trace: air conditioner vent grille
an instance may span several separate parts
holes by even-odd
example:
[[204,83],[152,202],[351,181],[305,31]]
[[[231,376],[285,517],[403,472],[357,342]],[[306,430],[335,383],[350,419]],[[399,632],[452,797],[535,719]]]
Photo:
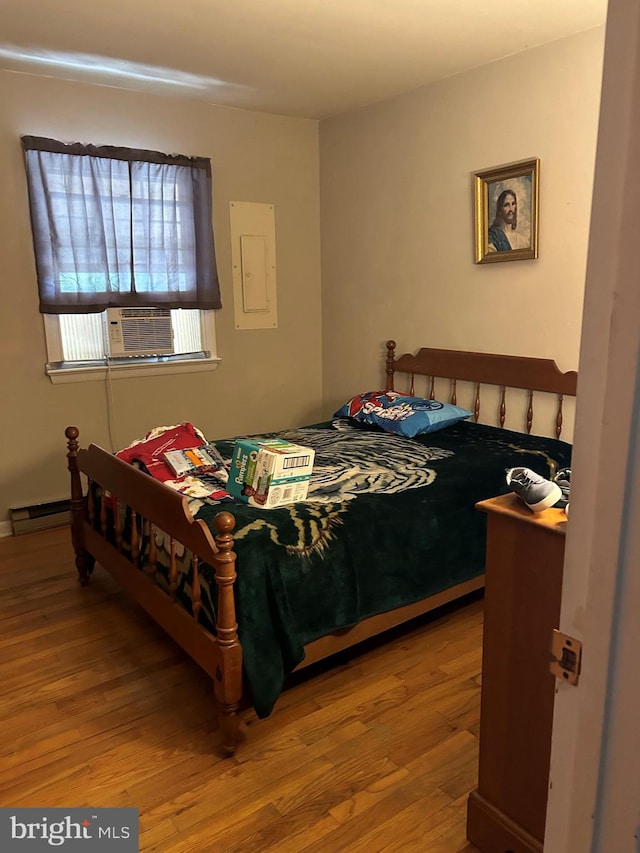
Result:
[[170,308],[123,308],[108,310],[109,336],[112,356],[123,355],[156,355],[173,353],[173,331]]

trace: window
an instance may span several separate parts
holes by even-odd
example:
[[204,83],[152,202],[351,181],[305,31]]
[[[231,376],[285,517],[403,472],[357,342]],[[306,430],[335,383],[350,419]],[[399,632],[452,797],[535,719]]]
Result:
[[39,137],[23,137],[40,304],[45,320],[50,375],[62,371],[82,371],[108,363],[110,367],[133,367],[128,347],[116,346],[110,331],[122,317],[122,330],[128,334],[137,327],[149,333],[161,325],[170,330],[170,340],[159,350],[153,337],[147,354],[144,344],[133,348],[136,367],[213,360],[216,352],[212,310],[221,307],[212,229],[211,161],[143,150],[62,143]]
[[220,361],[216,356],[214,311],[169,310],[172,332],[172,354],[140,356],[115,355],[109,350],[108,312],[98,314],[44,315],[44,320],[48,357],[46,371],[54,383],[86,380],[100,377],[108,371],[112,378],[149,375],[149,373],[172,373],[188,371],[209,370]]

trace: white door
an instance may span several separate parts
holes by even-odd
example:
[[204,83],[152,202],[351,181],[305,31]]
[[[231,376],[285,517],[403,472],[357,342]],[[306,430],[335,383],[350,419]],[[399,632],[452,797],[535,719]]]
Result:
[[609,0],[603,83],[578,384],[572,484],[560,629],[583,641],[583,669],[578,687],[558,683],[554,717],[545,853],[635,853],[639,849],[636,835],[640,822],[640,630],[640,444],[638,440],[640,409],[639,366],[640,338],[640,2],[636,0]]

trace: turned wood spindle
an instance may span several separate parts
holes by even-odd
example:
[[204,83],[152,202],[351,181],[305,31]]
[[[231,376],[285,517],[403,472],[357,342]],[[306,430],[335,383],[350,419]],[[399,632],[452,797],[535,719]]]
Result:
[[131,553],[133,562],[137,563],[140,553],[140,549],[138,525],[138,516],[135,510],[131,509]]
[[430,388],[429,395],[429,399],[431,400],[435,400],[435,377],[431,376]]
[[199,574],[199,560],[198,556],[194,554],[193,557],[193,561],[192,598],[192,609],[195,620],[198,621],[201,608],[201,588]]
[[559,393],[558,398],[558,408],[556,420],[555,434],[557,439],[560,439],[561,433],[562,432],[563,416],[562,410],[563,406],[563,395]]
[[410,396],[415,396],[415,383],[414,385],[415,380],[415,376],[412,372],[410,382]]
[[450,401],[452,405],[457,405],[457,380],[453,379],[451,382],[451,388]]
[[216,532],[215,540],[218,552],[213,559],[216,583],[218,588],[218,602],[216,632],[216,641],[220,650],[221,664],[216,673],[214,684],[215,694],[220,706],[220,726],[223,738],[223,749],[228,754],[233,754],[236,748],[238,724],[237,711],[242,694],[242,650],[238,640],[235,604],[233,585],[236,578],[235,564],[236,556],[233,550],[234,541],[232,531],[235,525],[235,519],[230,513],[222,511],[215,516],[214,525]]
[[176,546],[176,542],[172,536],[170,539],[170,556],[169,579],[169,589],[171,597],[175,602],[177,589],[177,573]]
[[530,434],[531,432],[533,421],[533,405],[534,391],[530,389],[528,393],[529,399],[527,413],[527,434]]
[[155,525],[151,522],[149,522],[149,567],[151,576],[155,579],[157,574],[157,548],[155,538]]
[[100,488],[100,527],[103,538],[107,538],[108,533],[107,512],[107,494],[106,489]]
[[476,383],[475,386],[474,414],[474,422],[478,423],[480,412],[480,383]]
[[87,511],[89,523],[93,528],[95,525],[95,502],[93,488],[93,482],[90,478],[88,481],[87,496]]
[[114,496],[114,527],[116,546],[121,553],[123,544],[122,523],[120,501],[117,497]]
[[386,344],[387,351],[386,362],[386,390],[394,390],[394,374],[395,352],[396,342],[393,340],[388,340]]
[[79,431],[76,426],[68,426],[65,430],[65,436],[67,440],[67,467],[70,474],[71,488],[71,533],[79,582],[85,586],[89,580],[89,576],[93,566],[93,560],[85,549],[84,541],[85,504],[80,473],[78,465],[78,458],[79,445],[78,441]]
[[500,427],[504,428],[505,421],[506,417],[506,387],[501,385],[500,400],[499,417],[499,421]]

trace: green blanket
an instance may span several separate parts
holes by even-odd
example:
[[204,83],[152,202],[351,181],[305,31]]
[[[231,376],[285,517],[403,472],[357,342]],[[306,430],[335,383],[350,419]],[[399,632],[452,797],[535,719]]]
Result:
[[[222,507],[234,512],[237,561],[236,603],[246,682],[257,714],[263,718],[271,712],[288,674],[304,659],[304,645],[335,630],[356,624],[360,619],[417,601],[484,571],[485,516],[473,508],[476,501],[507,492],[505,468],[526,465],[546,477],[570,463],[571,446],[563,442],[465,422],[426,436],[408,439],[340,420],[276,434],[316,450],[314,472],[307,501],[268,511],[239,502],[224,505],[196,502],[197,516],[209,523]],[[215,581],[207,577],[203,611],[215,608]],[[215,442],[225,459],[230,459],[234,440]]]

